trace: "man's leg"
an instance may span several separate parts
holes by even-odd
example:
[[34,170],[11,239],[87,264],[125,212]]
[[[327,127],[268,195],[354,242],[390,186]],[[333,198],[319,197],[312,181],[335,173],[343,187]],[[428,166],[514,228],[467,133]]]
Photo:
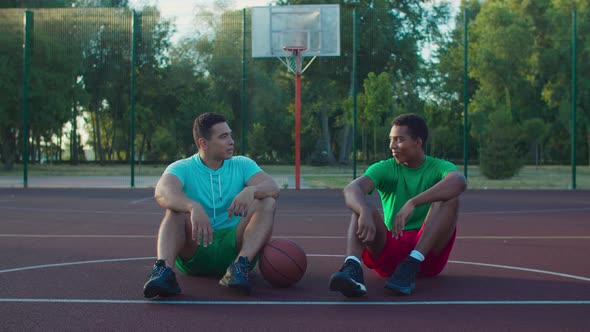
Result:
[[420,269],[420,265],[426,255],[432,252],[436,255],[440,254],[447,246],[455,231],[458,219],[459,201],[458,197],[447,201],[433,203],[426,217],[425,222],[422,228],[422,232],[414,250],[406,259],[399,264],[395,271],[386,283],[385,287],[391,290],[408,296],[414,290],[416,276]]
[[261,200],[255,200],[254,205],[254,212],[249,220],[242,219],[238,225],[236,232],[236,247],[239,252],[238,256],[243,256],[247,257],[250,263],[255,258],[263,247],[271,239],[276,209],[276,200],[270,196]]
[[180,288],[176,280],[174,271],[175,261],[177,255],[187,259],[195,253],[197,248],[196,244],[192,239],[192,227],[186,214],[167,210],[163,219],[160,225],[157,244],[157,259],[155,263],[149,279],[144,286],[144,296],[147,298],[152,298],[158,295],[163,296],[175,295],[180,293]]
[[459,201],[458,197],[448,201],[442,202],[437,202],[433,203],[426,217],[424,227],[421,235],[416,245],[415,251],[416,249],[425,256],[432,251],[433,253],[438,254],[445,248],[455,231],[458,219]]
[[251,290],[249,279],[250,262],[252,262],[262,248],[271,238],[276,208],[276,199],[269,197],[259,200],[255,200],[253,208],[254,212],[249,219],[243,218],[238,225],[236,231],[236,247],[238,251],[238,256],[234,262],[229,266],[226,273],[219,283],[223,286],[240,289],[244,294],[249,294]]
[[192,226],[190,222],[188,214],[175,212],[167,209],[165,215],[160,225],[159,230],[157,244],[157,257],[166,261],[169,266],[174,270],[176,257],[179,256],[185,260],[187,260],[193,257],[198,247],[192,236]]
[[372,214],[373,220],[376,230],[373,241],[363,243],[357,234],[358,228],[358,220],[359,216],[355,213],[351,214],[351,219],[348,230],[347,237],[347,256],[355,256],[360,260],[365,247],[373,257],[379,257],[384,248],[386,243],[387,229],[384,223],[382,213],[374,206],[372,206]]
[[373,257],[379,257],[385,246],[387,233],[387,230],[383,222],[383,217],[376,207],[372,207],[372,218],[376,228],[375,237],[372,241],[363,243],[357,234],[358,228],[358,215],[353,213],[350,220],[347,237],[347,256],[341,269],[330,276],[329,285],[330,290],[335,291],[339,291],[347,297],[356,297],[364,295],[366,291],[361,263],[362,254],[365,247]]

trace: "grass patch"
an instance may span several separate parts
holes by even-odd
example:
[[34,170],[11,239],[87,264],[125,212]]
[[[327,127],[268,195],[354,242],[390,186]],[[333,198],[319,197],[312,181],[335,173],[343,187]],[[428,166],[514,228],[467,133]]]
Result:
[[[28,164],[28,174],[31,176],[123,176],[130,175],[131,169],[131,165],[115,164],[108,164],[104,165],[94,164],[81,164],[77,165],[61,164]],[[160,176],[167,165],[159,165],[151,164],[149,165],[135,165],[134,170],[135,175],[142,176]],[[22,176],[23,172],[23,164],[18,164],[10,171],[0,171],[0,176]]]
[[[505,180],[490,180],[481,175],[477,166],[468,166],[468,188],[473,189],[571,189],[572,183],[572,171],[571,166],[564,165],[562,166],[526,166],[513,178]],[[28,176],[130,176],[130,165],[112,165],[82,164],[74,166],[67,164],[32,164],[28,166]],[[353,178],[353,172],[352,167],[348,166],[325,167],[301,165],[301,177],[304,184],[311,188],[335,188],[340,189],[347,185]],[[295,170],[294,165],[270,165],[261,167],[276,179],[281,188],[285,188],[290,178],[294,178]],[[577,166],[576,171],[576,189],[590,189],[590,166]],[[143,165],[136,165],[134,171],[136,176],[160,176],[167,165]],[[22,177],[23,167],[19,163],[10,171],[0,171],[0,177]],[[357,165],[356,176],[361,176],[366,169],[367,165]],[[463,172],[461,165],[459,169]]]

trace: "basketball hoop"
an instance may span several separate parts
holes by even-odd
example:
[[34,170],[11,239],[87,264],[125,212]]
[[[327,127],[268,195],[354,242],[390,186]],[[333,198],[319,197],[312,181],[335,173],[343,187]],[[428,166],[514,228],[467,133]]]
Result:
[[307,48],[302,46],[285,46],[281,48],[290,54],[283,57],[277,57],[287,68],[290,73],[297,74],[297,73],[302,74],[301,66],[302,68],[302,52]]
[[302,68],[304,55],[303,54],[307,47],[301,46],[285,46],[282,47],[284,51],[289,53],[291,55],[281,57],[277,57],[287,68],[290,73],[297,74],[302,74],[316,58],[314,55],[304,68]]
[[[295,188],[300,190],[300,163],[301,155],[300,151],[301,111],[301,75],[318,56],[340,56],[340,18],[339,5],[293,5],[291,6],[276,6],[252,7],[252,58],[277,57],[295,77]],[[314,57],[303,67],[303,59],[305,55]]]

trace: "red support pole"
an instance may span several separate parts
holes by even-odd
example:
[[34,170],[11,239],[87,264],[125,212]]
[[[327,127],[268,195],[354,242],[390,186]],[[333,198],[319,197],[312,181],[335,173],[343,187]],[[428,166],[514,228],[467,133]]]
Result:
[[301,96],[301,56],[299,52],[296,55],[296,67],[295,94],[295,186],[298,191],[300,188],[300,138],[301,116],[301,104],[300,100]]

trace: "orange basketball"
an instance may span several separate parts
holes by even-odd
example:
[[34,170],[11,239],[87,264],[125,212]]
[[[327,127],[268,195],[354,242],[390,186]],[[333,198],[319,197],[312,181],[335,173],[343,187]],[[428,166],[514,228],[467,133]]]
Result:
[[275,287],[288,287],[293,285],[299,281],[306,272],[307,264],[307,259],[304,250],[294,241],[286,239],[273,239],[266,244],[261,253],[259,260],[259,268],[263,278]]

